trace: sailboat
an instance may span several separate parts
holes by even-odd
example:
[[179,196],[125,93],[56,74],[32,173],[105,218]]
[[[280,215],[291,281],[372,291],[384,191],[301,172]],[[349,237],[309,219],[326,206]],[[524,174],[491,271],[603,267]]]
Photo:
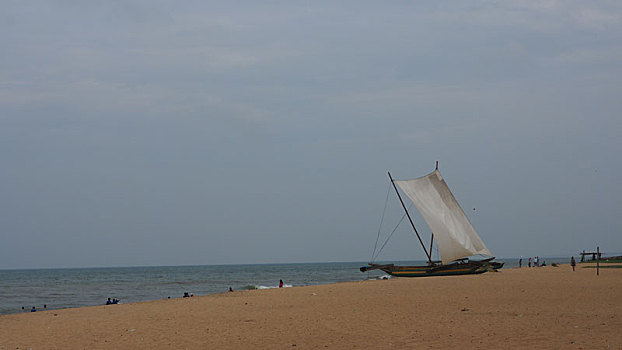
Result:
[[[403,277],[415,277],[477,274],[502,268],[503,262],[493,262],[495,258],[486,246],[468,219],[448,187],[439,170],[437,161],[436,168],[432,173],[425,176],[408,180],[394,180],[389,171],[389,178],[416,235],[427,257],[427,264],[420,266],[400,266],[392,264],[379,264],[371,263],[360,268],[361,273],[372,270],[381,270],[392,276]],[[432,231],[430,243],[430,252],[426,248],[399,192],[397,186],[403,191],[420,213]],[[434,238],[436,242],[441,260],[433,261],[431,254]]]

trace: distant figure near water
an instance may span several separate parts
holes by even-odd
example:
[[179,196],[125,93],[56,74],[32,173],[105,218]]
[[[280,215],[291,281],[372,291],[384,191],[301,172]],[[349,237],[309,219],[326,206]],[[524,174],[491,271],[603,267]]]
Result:
[[576,262],[574,258],[574,256],[572,256],[570,262],[570,264],[574,273],[575,270]]
[[282,288],[283,286],[283,281],[284,280],[280,279],[279,284],[279,288]]
[[37,311],[34,305],[31,310],[31,312],[36,312]]
[[522,266],[522,256],[519,260],[519,268],[523,267]]
[[532,265],[531,264],[531,257],[529,257],[528,262],[528,266],[530,269]]

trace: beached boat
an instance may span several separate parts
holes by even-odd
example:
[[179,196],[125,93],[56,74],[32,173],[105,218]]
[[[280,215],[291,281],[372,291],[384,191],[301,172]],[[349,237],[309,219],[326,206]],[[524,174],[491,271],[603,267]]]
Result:
[[[390,180],[408,219],[427,257],[427,264],[420,266],[400,266],[393,264],[378,264],[371,262],[366,266],[360,268],[361,272],[379,269],[393,276],[402,277],[416,277],[476,274],[495,270],[503,266],[503,262],[494,262],[494,257],[477,233],[453,195],[440,173],[437,162],[435,171],[423,177],[407,180],[394,180],[389,172]],[[424,244],[398,190],[397,186],[405,193],[420,213],[432,231],[429,252]],[[433,261],[431,256],[434,239],[437,245],[441,261]]]

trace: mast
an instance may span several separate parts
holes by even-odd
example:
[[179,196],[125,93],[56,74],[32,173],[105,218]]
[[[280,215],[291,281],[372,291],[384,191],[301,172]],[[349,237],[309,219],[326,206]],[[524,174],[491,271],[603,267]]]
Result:
[[[431,235],[430,246],[430,258],[433,252],[433,244],[434,238],[434,234],[432,231]],[[436,161],[436,165],[435,170],[438,170],[438,161]]]
[[434,238],[434,234],[432,231],[431,235],[430,246],[430,257],[433,252],[433,244]]
[[431,256],[428,252],[421,238],[407,209],[396,186],[390,173],[389,171],[388,173],[389,177],[392,184],[395,190],[404,210],[419,241],[427,257],[430,264],[432,264]]

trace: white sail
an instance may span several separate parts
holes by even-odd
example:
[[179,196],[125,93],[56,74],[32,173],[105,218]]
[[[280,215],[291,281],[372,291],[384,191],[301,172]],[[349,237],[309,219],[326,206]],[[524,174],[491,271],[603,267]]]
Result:
[[443,262],[445,264],[455,260],[479,254],[493,256],[479,236],[461,208],[437,169],[432,173],[426,176],[410,180],[398,180],[394,181],[412,201],[432,230]]

